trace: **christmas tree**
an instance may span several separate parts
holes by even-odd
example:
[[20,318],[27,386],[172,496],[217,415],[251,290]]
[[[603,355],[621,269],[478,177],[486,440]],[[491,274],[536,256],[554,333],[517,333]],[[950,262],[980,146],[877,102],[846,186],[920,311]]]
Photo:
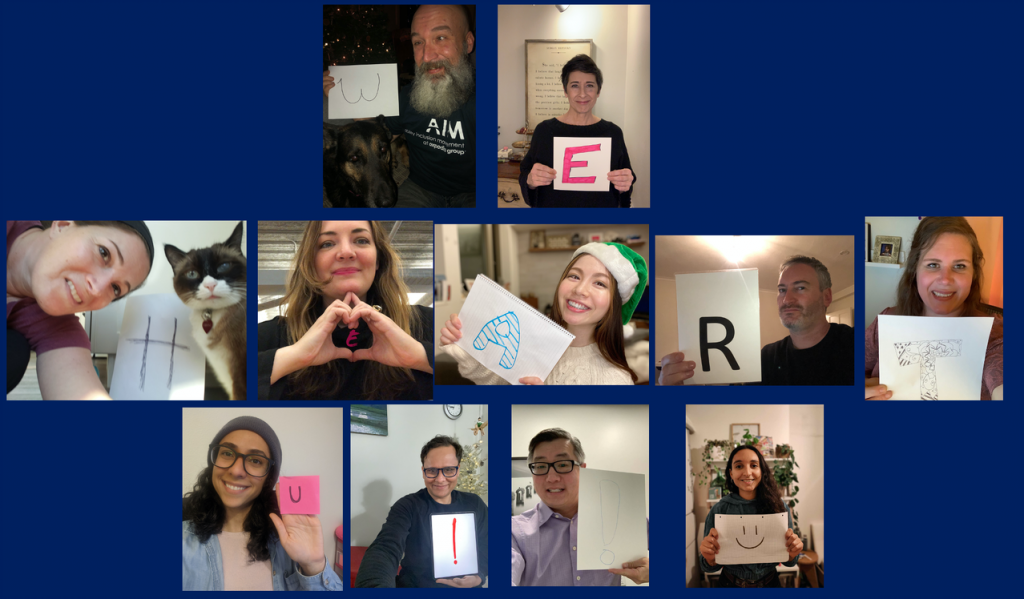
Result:
[[481,472],[484,462],[481,456],[484,441],[482,439],[468,446],[464,445],[464,452],[460,468],[459,480],[456,490],[477,494],[486,502],[487,492],[487,483]]

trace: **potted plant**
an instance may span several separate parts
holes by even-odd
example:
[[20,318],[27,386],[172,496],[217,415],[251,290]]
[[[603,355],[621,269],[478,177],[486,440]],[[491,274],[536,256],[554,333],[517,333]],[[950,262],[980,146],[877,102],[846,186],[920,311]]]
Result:
[[758,438],[750,433],[750,430],[745,428],[744,433],[738,445],[744,445],[757,446]]
[[791,455],[792,451],[792,447],[787,444],[781,444],[775,447],[775,457],[782,459],[787,458]]
[[[798,537],[802,537],[798,523],[798,515],[794,507],[800,502],[796,497],[799,490],[798,481],[794,468],[799,466],[795,460],[795,454],[791,446],[783,444],[776,448],[776,454],[777,460],[773,469],[773,475],[778,486],[789,499],[786,502],[792,514],[794,532]],[[785,457],[781,456],[779,452],[784,447],[786,451]]]

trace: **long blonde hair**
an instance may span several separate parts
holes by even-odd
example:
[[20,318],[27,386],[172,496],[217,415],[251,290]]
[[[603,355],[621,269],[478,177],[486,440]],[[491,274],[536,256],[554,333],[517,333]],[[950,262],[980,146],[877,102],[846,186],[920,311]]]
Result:
[[[290,343],[295,344],[309,329],[323,311],[323,290],[328,281],[320,280],[316,272],[315,259],[323,221],[309,221],[296,254],[292,273],[288,281],[283,302],[288,305],[285,318]],[[366,303],[380,305],[384,313],[407,334],[415,337],[411,331],[412,321],[421,326],[408,301],[408,289],[401,277],[401,259],[391,245],[387,234],[378,222],[369,221],[373,242],[377,252],[378,268],[366,298]],[[365,400],[392,400],[399,392],[412,386],[413,376],[410,369],[389,366],[368,360],[363,392]],[[299,395],[307,398],[332,397],[337,394],[343,382],[339,371],[330,362],[322,365],[307,367],[289,375],[293,390]]]

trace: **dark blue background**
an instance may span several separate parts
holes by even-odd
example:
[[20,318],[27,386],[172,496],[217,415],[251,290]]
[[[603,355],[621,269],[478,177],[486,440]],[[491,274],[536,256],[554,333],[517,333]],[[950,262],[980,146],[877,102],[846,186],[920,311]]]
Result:
[[[482,138],[477,176],[482,208],[460,211],[395,210],[386,217],[451,222],[644,222],[654,234],[855,234],[861,243],[864,214],[1006,215],[1005,298],[1016,298],[1017,218],[1023,191],[1024,15],[1021,2],[654,2],[652,9],[652,209],[613,213],[568,211],[497,213],[488,197],[493,185],[492,152]],[[316,62],[321,35],[320,5],[307,2],[273,3],[90,3],[4,4],[2,9],[1,200],[8,218],[248,219],[250,257],[255,254],[257,220],[324,218],[314,191],[322,169],[315,156]],[[1020,444],[1012,441],[1022,414],[1013,374],[1005,403],[864,403],[858,389],[582,389],[490,389],[491,478],[498,488],[507,475],[501,451],[509,445],[510,403],[651,403],[655,591],[660,596],[683,585],[683,403],[824,403],[826,412],[828,484],[826,495],[830,566],[825,594],[837,597],[898,590],[950,594],[1012,589],[1020,559]],[[178,590],[180,403],[91,404],[4,402],[4,594],[174,595]],[[477,16],[478,112],[480,135],[496,126],[496,4],[479,4]],[[507,596],[502,514],[497,508],[491,526],[491,595]],[[468,388],[436,388],[438,401],[473,403],[477,399]],[[862,316],[863,272],[857,272],[858,318]],[[250,355],[255,355],[255,319],[250,319]],[[1005,321],[1013,339],[1015,305]],[[1010,342],[1005,362],[1016,363]],[[378,214],[356,210],[357,219]]]

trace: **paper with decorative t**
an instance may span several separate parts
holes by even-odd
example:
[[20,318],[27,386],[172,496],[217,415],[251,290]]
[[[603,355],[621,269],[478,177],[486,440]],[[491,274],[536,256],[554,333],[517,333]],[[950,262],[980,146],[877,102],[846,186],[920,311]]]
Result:
[[579,476],[579,510],[577,540],[577,569],[582,570],[605,570],[609,568],[621,568],[622,564],[648,557],[645,475],[639,474],[581,468]]
[[192,335],[191,310],[183,304],[177,294],[154,294],[138,295],[132,294],[127,298],[120,330],[110,389],[111,398],[118,400],[204,400],[206,355]]
[[522,377],[546,378],[575,337],[501,286],[483,275],[478,275],[459,314],[462,325],[462,337],[456,344],[483,365],[513,385],[517,385]]
[[784,562],[789,560],[785,537],[788,527],[788,518],[786,513],[761,515],[728,515],[716,514],[715,523],[720,549],[715,562],[720,565],[729,565]]
[[884,384],[893,394],[892,400],[980,400],[986,350],[994,319],[990,317],[925,317],[878,315],[879,365],[880,384]]
[[328,118],[333,119],[360,118],[372,118],[379,115],[392,116],[399,116],[399,98],[397,64],[377,64],[374,65],[329,66],[330,75],[335,81],[335,87],[328,92]]
[[320,514],[320,500],[319,475],[312,476],[297,476],[293,477],[279,476],[278,486],[279,504],[281,514],[294,514],[311,515]]
[[552,167],[557,173],[553,183],[555,190],[576,191],[609,191],[612,183],[606,178],[610,171],[611,153],[611,138],[554,137],[553,141],[554,149]]

